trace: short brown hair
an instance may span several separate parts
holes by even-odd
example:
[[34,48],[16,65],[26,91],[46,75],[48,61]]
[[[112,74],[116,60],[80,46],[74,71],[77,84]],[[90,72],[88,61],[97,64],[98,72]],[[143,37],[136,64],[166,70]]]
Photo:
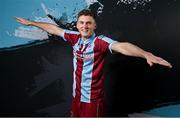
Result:
[[80,11],[78,15],[78,18],[77,19],[79,19],[79,17],[83,15],[88,16],[94,17],[93,18],[96,22],[96,15],[89,9],[84,9]]

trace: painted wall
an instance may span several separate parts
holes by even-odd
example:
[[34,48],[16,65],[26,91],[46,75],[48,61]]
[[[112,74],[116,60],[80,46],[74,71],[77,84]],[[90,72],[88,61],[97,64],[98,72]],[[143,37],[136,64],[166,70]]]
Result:
[[[0,43],[0,48],[4,48],[9,47],[20,45],[27,44],[33,40],[31,39],[38,40],[47,39],[48,37],[46,33],[41,31],[41,30],[34,28],[30,28],[24,27],[20,25],[15,22],[14,17],[19,16],[33,20],[53,23],[54,22],[47,17],[48,14],[53,16],[58,19],[59,19],[63,22],[71,22],[75,20],[76,16],[76,15],[81,9],[86,8],[88,7],[88,3],[86,1],[82,0],[78,0],[74,1],[75,0],[69,0],[68,2],[65,0],[54,0],[50,1],[46,0],[33,0],[29,1],[17,0],[12,1],[8,0],[6,1],[1,1],[1,5],[0,9],[3,16],[1,19],[1,39],[3,39]],[[66,19],[62,18],[66,17]]]
[[[75,25],[76,16],[79,11],[84,8],[89,8],[95,11],[98,15],[97,20],[98,28],[96,34],[104,34],[114,39],[114,40],[131,42],[168,60],[174,65],[173,69],[168,69],[164,67],[157,65],[151,68],[147,65],[144,59],[128,57],[120,54],[108,54],[106,66],[106,79],[105,83],[107,106],[106,116],[125,116],[130,113],[139,112],[147,113],[152,115],[165,116],[167,112],[157,112],[154,108],[177,104],[180,102],[179,85],[180,83],[178,74],[179,70],[179,55],[180,49],[179,41],[180,37],[179,33],[180,29],[180,18],[179,14],[180,8],[177,0],[164,0],[158,1],[144,0],[140,1],[126,0],[104,1],[88,0],[38,0],[25,1],[21,0],[5,1],[0,1],[0,12],[2,16],[0,20],[0,76],[1,80],[0,85],[0,116],[70,116],[72,77],[72,50],[69,45],[62,41],[59,37],[51,36],[39,29],[32,27],[26,27],[19,24],[14,20],[14,16],[19,16],[33,20],[39,21],[43,21],[57,24],[64,28],[76,30]],[[179,115],[176,107],[172,115]]]

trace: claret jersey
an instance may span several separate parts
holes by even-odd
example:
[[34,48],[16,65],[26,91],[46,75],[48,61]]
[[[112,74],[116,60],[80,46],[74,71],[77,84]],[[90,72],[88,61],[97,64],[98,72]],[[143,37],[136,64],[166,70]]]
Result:
[[108,49],[112,52],[111,49],[111,45],[117,41],[115,41],[102,35],[100,36],[95,36],[95,34],[94,34],[89,38],[86,40],[82,40],[79,32],[67,30],[64,30],[63,34],[61,34],[65,41],[69,42],[72,45],[73,49],[73,56],[74,54],[73,61],[73,97],[79,101],[89,103],[96,100],[101,99],[104,97],[104,74],[103,69],[105,60],[104,59],[106,58],[104,58],[107,53]]

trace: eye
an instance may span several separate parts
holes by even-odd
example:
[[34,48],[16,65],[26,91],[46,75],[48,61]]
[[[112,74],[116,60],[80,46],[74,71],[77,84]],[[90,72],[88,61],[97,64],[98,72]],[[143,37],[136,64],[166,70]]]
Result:
[[83,21],[79,21],[80,25],[81,24],[85,23]]
[[85,24],[90,25],[92,24],[92,22],[88,22]]

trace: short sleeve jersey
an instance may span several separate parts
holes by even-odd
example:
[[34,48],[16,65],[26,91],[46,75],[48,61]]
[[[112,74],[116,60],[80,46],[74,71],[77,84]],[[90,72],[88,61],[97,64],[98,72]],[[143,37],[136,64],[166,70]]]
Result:
[[115,41],[103,35],[97,36],[94,34],[89,38],[85,40],[81,39],[80,33],[75,31],[65,30],[64,31],[61,35],[64,39],[64,40],[68,42],[72,45],[73,49],[73,96],[74,98],[83,102],[89,103],[96,100],[102,99],[104,96],[104,86],[103,88],[104,80],[104,74],[103,69],[105,60],[105,56],[109,49],[111,53],[111,45],[117,41]]

